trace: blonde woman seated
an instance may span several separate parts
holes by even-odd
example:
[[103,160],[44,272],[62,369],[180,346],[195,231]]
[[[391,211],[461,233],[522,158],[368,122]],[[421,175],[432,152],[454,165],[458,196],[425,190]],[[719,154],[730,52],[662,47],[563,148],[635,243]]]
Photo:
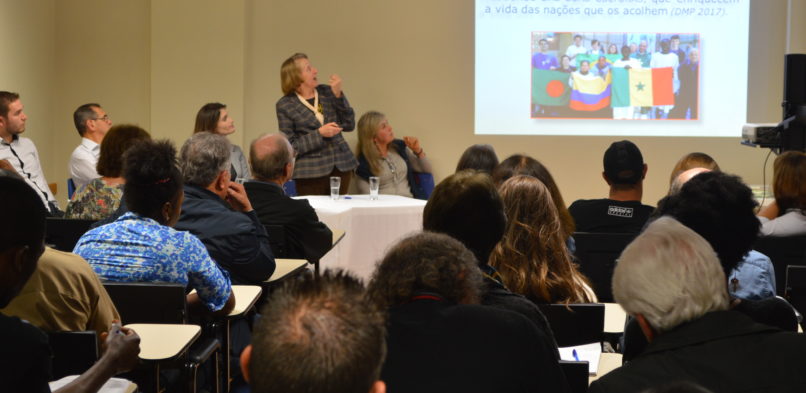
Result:
[[384,114],[374,111],[366,112],[359,120],[357,156],[359,164],[356,171],[357,177],[357,187],[360,193],[369,194],[369,177],[378,176],[380,181],[379,193],[398,195],[423,199],[427,199],[427,195],[416,183],[414,173],[418,172],[431,173],[432,169],[419,142],[416,137],[406,137],[402,140],[394,138],[393,130]]
[[111,127],[100,145],[100,153],[96,169],[102,177],[94,179],[76,191],[66,207],[65,218],[78,219],[98,220],[106,218],[111,215],[119,208],[122,198],[125,181],[123,174],[123,155],[130,147],[143,140],[150,140],[150,134],[138,126],[125,124]]
[[499,188],[508,220],[503,239],[497,244],[490,257],[490,263],[502,277],[505,285],[512,291],[523,295],[535,303],[588,303],[598,301],[586,277],[577,269],[566,246],[560,220],[548,188],[539,180],[530,176],[519,175],[508,179]]

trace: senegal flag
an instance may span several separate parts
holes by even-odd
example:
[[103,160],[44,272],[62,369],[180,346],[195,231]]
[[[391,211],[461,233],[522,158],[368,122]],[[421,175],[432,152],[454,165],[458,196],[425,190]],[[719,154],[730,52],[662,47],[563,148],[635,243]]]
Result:
[[563,106],[568,104],[570,93],[570,89],[568,83],[570,74],[557,71],[536,69],[533,69],[532,82],[532,99],[535,104],[550,106]]
[[675,73],[671,67],[632,69],[612,68],[612,107],[644,106],[674,105],[673,78]]

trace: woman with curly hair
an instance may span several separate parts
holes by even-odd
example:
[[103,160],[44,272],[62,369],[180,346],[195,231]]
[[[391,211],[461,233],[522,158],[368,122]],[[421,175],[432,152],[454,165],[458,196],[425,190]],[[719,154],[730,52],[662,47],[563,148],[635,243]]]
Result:
[[508,219],[507,227],[502,240],[498,243],[490,257],[490,264],[497,269],[507,287],[514,292],[521,294],[536,303],[585,303],[597,301],[586,277],[577,269],[566,246],[561,222],[548,187],[535,177],[519,175],[511,178],[503,183],[499,190],[504,201],[506,215]]
[[187,296],[188,310],[197,314],[228,315],[235,304],[229,275],[221,270],[198,238],[189,232],[172,229],[179,218],[184,197],[182,176],[176,162],[176,150],[170,141],[145,140],[128,149],[123,156],[123,176],[125,180],[123,199],[129,211],[113,222],[90,230],[79,239],[73,252],[86,260],[101,279],[114,282],[163,282],[178,283],[197,291]]
[[472,253],[457,240],[443,234],[424,232],[403,239],[388,252],[377,268],[368,287],[369,297],[383,310],[387,311],[387,356],[380,376],[390,391],[400,393],[416,392],[421,393],[454,391],[461,392],[562,392],[568,390],[555,356],[555,350],[532,322],[517,313],[478,304],[483,288],[482,274]]

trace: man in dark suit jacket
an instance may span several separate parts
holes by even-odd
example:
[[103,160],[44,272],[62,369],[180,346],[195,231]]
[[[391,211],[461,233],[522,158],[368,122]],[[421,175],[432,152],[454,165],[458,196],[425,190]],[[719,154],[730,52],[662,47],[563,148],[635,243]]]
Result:
[[282,185],[291,178],[294,170],[295,156],[293,148],[286,138],[280,134],[263,135],[251,143],[250,152],[250,163],[254,180],[245,183],[246,192],[263,225],[280,225],[284,227],[286,238],[286,249],[284,254],[277,257],[301,258],[311,261],[320,259],[332,246],[332,232],[324,223],[320,222],[314,210],[307,200],[295,200],[285,195]]

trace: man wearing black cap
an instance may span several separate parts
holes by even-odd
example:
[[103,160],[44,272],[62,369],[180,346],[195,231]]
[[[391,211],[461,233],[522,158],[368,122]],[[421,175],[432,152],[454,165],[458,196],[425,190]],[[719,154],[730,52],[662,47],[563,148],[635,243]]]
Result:
[[644,162],[641,152],[634,143],[626,140],[612,143],[605,153],[603,162],[604,166],[603,178],[610,187],[608,199],[578,200],[571,204],[569,211],[575,221],[576,230],[580,232],[635,233],[640,232],[654,208],[641,203],[643,188],[643,180],[647,171],[647,166]]

